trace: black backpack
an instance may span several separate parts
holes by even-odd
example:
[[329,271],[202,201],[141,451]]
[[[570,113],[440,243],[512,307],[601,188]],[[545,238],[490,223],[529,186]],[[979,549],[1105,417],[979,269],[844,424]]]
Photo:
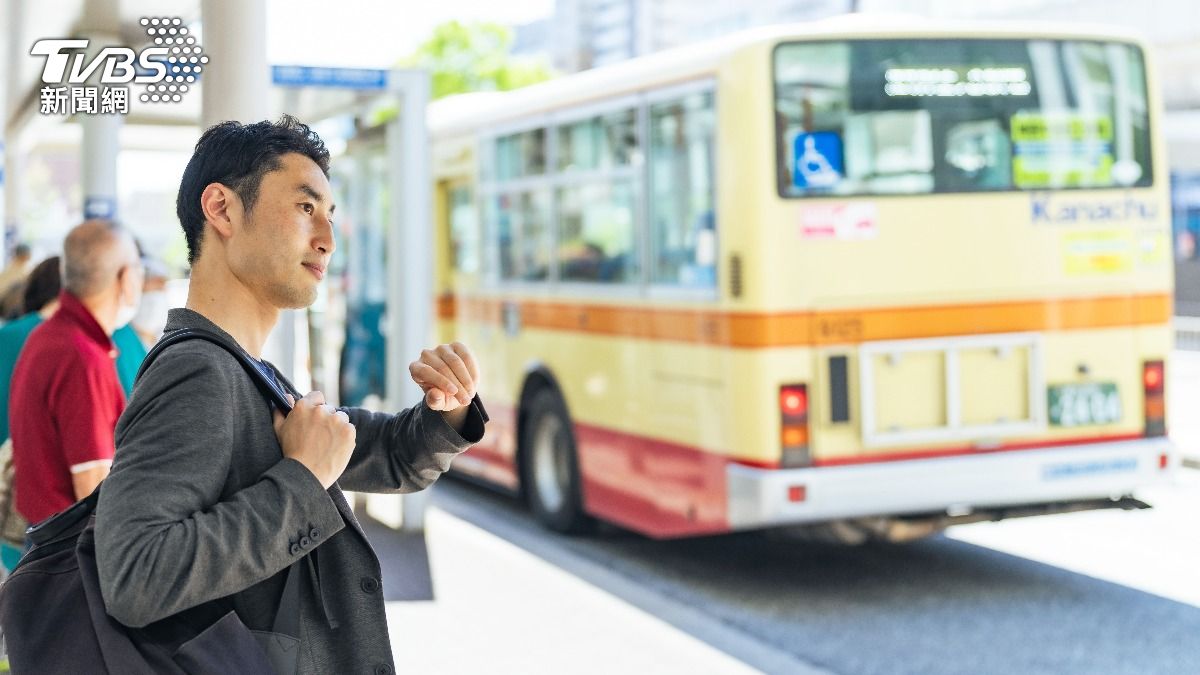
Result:
[[[89,496],[26,531],[34,545],[0,588],[0,633],[6,642],[11,673],[175,673],[206,674],[296,672],[299,650],[299,581],[301,560],[290,567],[272,632],[252,632],[241,622],[227,601],[215,600],[140,629],[128,628],[108,616],[101,596],[95,557],[94,515],[102,484]],[[202,339],[221,346],[238,360],[266,397],[286,415],[292,408],[278,384],[265,376],[248,354],[225,336],[199,329],[182,329],[167,333],[149,352],[137,375],[139,379],[160,352],[184,340]]]

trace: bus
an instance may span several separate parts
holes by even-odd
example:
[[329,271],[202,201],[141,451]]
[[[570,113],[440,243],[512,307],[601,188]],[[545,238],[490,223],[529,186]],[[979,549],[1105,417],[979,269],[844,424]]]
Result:
[[782,527],[832,532],[847,541],[916,539],[957,523],[1100,508],[1141,508],[1134,491],[1169,477],[1176,459],[1167,439],[1164,401],[1173,279],[1168,184],[1153,68],[1146,47],[1133,36],[1075,25],[953,22],[859,15],[799,25],[774,26],[636,59],[513,91],[470,94],[433,103],[427,113],[435,178],[437,336],[471,345],[481,365],[481,389],[492,417],[484,441],[454,461],[454,471],[521,496],[544,525],[568,533],[602,520],[656,539]]

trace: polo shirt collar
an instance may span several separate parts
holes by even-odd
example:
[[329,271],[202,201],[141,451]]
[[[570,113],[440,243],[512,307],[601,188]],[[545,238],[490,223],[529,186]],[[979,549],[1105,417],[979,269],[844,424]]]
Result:
[[87,307],[69,291],[62,290],[59,297],[60,305],[55,315],[76,326],[98,345],[111,352],[116,348],[110,336],[101,326]]

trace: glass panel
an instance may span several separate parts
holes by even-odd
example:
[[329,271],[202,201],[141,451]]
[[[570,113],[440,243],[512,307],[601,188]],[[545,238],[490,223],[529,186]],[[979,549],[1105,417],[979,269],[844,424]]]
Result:
[[539,175],[545,172],[545,141],[546,133],[543,128],[497,138],[495,148],[496,176],[497,180],[506,180],[531,175]]
[[387,158],[382,147],[373,146],[355,152],[351,158],[355,178],[346,186],[349,192],[343,217],[352,232],[344,239],[346,259],[343,280],[345,292],[345,333],[339,360],[338,385],[341,404],[376,408],[386,396],[386,369],[387,339],[383,324],[387,305],[387,243],[391,203],[387,186]]
[[631,282],[637,279],[637,264],[634,231],[634,190],[632,181],[621,181],[613,183],[597,183],[561,189],[558,193],[559,216],[558,221],[560,245],[558,255],[560,278],[565,281],[577,281],[611,283]]
[[558,129],[558,158],[557,167],[559,171],[606,169],[629,164],[637,147],[636,118],[634,110],[626,110],[563,126]]
[[1148,186],[1151,182],[1149,119],[1142,53],[1132,45],[1095,42],[1036,40],[877,40],[854,42],[796,43],[779,46],[775,56],[776,165],[781,196],[921,193],[994,190]]
[[448,195],[448,208],[450,225],[451,264],[459,272],[473,274],[479,272],[480,264],[480,238],[478,214],[473,201],[472,192],[469,186],[458,186],[450,189]]
[[500,278],[514,280],[543,280],[547,278],[550,255],[550,232],[547,226],[549,197],[548,192],[539,190],[512,194],[503,194],[493,198],[493,206],[496,219],[495,230],[498,235]]
[[713,188],[714,144],[715,117],[712,93],[701,93],[680,100],[652,106],[650,112],[650,227],[653,255],[652,278],[653,283],[699,287],[715,287],[716,237]]

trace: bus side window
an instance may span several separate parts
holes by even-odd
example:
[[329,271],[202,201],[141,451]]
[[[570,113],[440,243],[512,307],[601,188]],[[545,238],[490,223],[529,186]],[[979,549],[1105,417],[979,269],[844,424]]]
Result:
[[546,174],[546,129],[539,128],[497,138],[493,147],[495,184],[496,195],[485,200],[484,210],[487,229],[496,249],[499,277],[503,280],[541,281],[548,278],[550,257],[549,203],[550,195],[547,189],[523,187],[516,180]]
[[558,188],[556,192],[557,262],[559,280],[566,282],[604,283],[611,284],[632,283],[640,278],[638,264],[636,190],[632,169],[638,145],[636,110],[631,107],[560,126],[558,130]]
[[533,190],[498,196],[494,203],[495,230],[499,248],[500,278],[504,280],[518,280],[533,281],[546,280],[548,273],[550,234],[547,222],[549,214],[549,194],[544,190]]
[[681,99],[651,106],[649,156],[652,258],[651,280],[653,284],[694,287],[713,287],[716,283],[716,226],[714,196],[714,137],[715,115],[713,93],[705,92],[687,96]]
[[461,185],[448,190],[448,206],[450,225],[450,256],[453,269],[463,274],[474,274],[480,271],[480,237],[478,213],[473,200],[472,191],[469,186]]

